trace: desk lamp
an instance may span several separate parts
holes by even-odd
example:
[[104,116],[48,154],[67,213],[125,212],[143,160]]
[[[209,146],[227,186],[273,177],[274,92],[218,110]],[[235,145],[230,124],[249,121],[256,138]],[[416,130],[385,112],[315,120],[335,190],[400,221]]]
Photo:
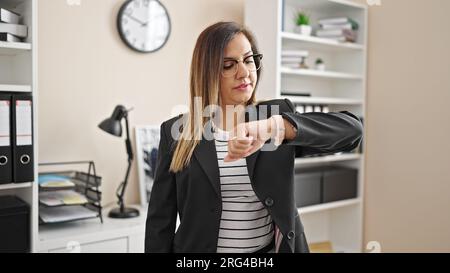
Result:
[[129,208],[125,207],[124,200],[124,195],[127,184],[130,171],[133,160],[133,153],[130,140],[128,117],[128,113],[132,110],[127,110],[124,106],[118,105],[114,110],[111,116],[103,121],[98,125],[99,128],[108,133],[115,136],[120,137],[122,136],[122,125],[121,123],[122,119],[125,119],[126,129],[126,137],[125,141],[128,158],[128,167],[126,171],[125,179],[119,186],[116,192],[119,207],[115,208],[110,211],[108,216],[111,218],[130,218],[139,216],[139,210],[133,208]]

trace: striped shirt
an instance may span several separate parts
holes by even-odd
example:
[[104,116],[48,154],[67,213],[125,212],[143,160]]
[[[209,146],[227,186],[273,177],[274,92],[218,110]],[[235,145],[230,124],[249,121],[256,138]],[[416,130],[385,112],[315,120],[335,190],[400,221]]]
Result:
[[228,132],[221,130],[217,128],[214,134],[220,175],[220,180],[222,199],[222,210],[217,250],[218,253],[251,253],[259,250],[269,245],[272,241],[274,237],[273,222],[270,214],[255,194],[250,181],[245,158],[232,162],[223,162],[228,150]]

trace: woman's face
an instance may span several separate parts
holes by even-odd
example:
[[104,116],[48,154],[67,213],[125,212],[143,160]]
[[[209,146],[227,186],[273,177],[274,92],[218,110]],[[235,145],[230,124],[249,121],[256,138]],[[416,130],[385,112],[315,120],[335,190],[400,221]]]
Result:
[[251,98],[258,79],[257,78],[257,71],[252,72],[247,69],[244,62],[243,63],[244,58],[253,54],[250,42],[243,33],[239,33],[229,42],[224,51],[224,71],[228,70],[231,71],[230,67],[234,62],[226,61],[231,59],[240,60],[236,74],[232,76],[225,77],[222,72],[220,83],[220,95],[222,106],[231,105],[245,105]]

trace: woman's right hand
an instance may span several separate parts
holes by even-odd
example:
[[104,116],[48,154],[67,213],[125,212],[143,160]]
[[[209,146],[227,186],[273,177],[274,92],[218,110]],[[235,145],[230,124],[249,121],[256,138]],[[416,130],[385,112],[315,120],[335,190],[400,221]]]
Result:
[[230,140],[228,143],[228,153],[223,162],[232,162],[249,156],[263,147],[267,140],[274,138],[275,140],[275,146],[279,146],[283,142],[284,136],[284,124],[282,116],[273,116],[268,119],[239,124],[230,134]]

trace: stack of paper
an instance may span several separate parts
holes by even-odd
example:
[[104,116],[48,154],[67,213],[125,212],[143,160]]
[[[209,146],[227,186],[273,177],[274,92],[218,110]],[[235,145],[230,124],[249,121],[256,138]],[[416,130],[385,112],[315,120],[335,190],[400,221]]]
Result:
[[46,207],[41,207],[39,211],[39,215],[41,219],[44,223],[54,223],[65,222],[84,219],[97,217],[97,213],[82,206],[65,206],[61,207],[50,208]]
[[85,196],[82,195],[74,191],[69,190],[67,191],[56,191],[40,192],[39,195],[39,202],[47,206],[51,206],[74,205],[82,205],[87,203],[88,201]]
[[326,38],[342,42],[355,42],[357,38],[357,32],[359,25],[357,22],[350,18],[344,17],[339,18],[334,18],[324,19],[319,21],[319,31],[318,29],[315,35],[322,38]]
[[56,189],[73,188],[75,185],[68,177],[59,175],[40,175],[39,178],[39,186],[44,189]]
[[309,52],[308,51],[300,50],[283,50],[282,52],[281,63],[282,61],[282,66],[292,68],[305,68],[301,66],[303,62],[304,62],[305,58],[309,56]]

